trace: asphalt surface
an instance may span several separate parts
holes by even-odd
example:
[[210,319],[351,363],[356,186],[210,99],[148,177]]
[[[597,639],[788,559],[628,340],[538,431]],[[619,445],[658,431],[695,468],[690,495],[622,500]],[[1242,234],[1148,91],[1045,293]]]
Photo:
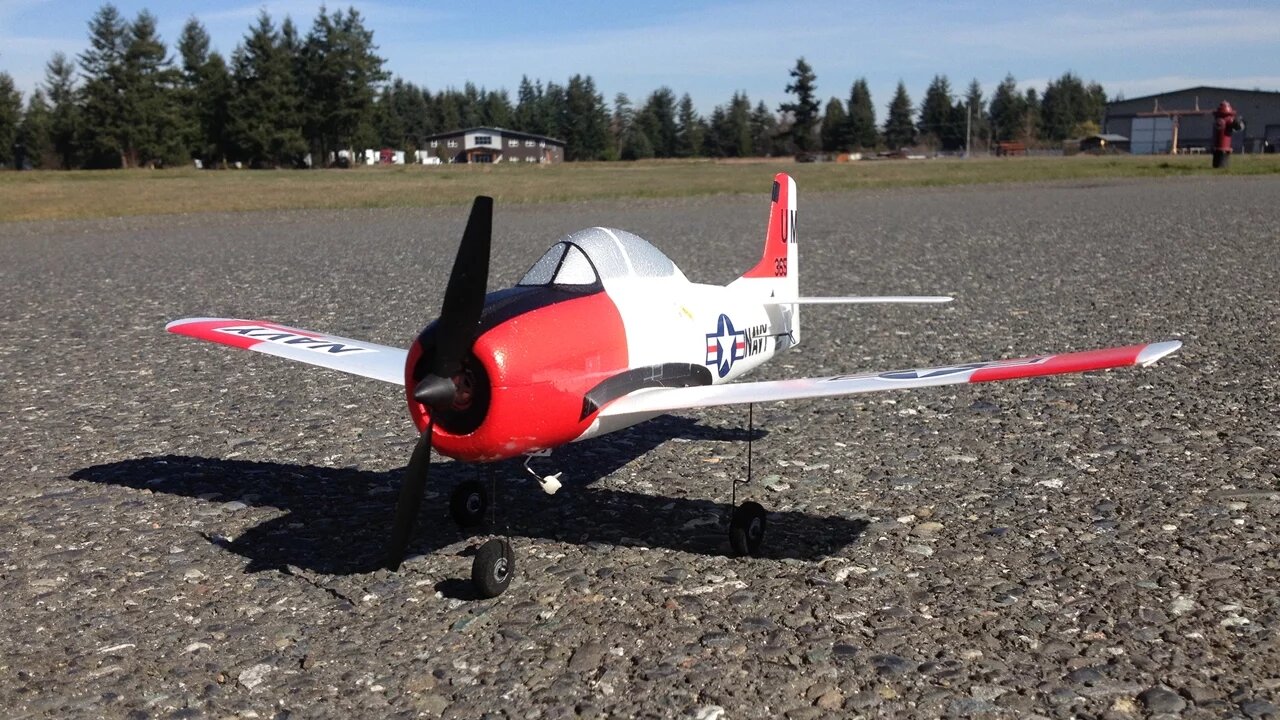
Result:
[[[757,407],[753,484],[739,492],[771,510],[764,559],[727,558],[726,501],[745,464],[746,413],[727,409],[669,417],[562,451],[536,465],[541,472],[564,471],[565,489],[547,498],[515,463],[502,465],[502,515],[516,546],[519,577],[497,601],[470,598],[468,550],[478,544],[448,521],[447,492],[474,469],[437,461],[412,557],[400,573],[375,570],[414,433],[395,387],[163,333],[167,320],[202,315],[261,318],[388,344],[405,344],[436,311],[466,209],[272,213],[0,225],[0,717],[855,717],[1275,717],[1280,699],[1280,386],[1279,382],[1280,178],[1198,179],[809,195],[799,188],[802,286],[808,295],[954,293],[951,306],[806,308],[803,345],[761,371],[759,378],[910,367],[1175,339],[1186,347],[1154,368]],[[693,280],[727,282],[759,255],[770,179],[762,176],[759,197],[498,207],[492,289],[512,283],[559,234],[598,223],[631,229],[668,252]]]

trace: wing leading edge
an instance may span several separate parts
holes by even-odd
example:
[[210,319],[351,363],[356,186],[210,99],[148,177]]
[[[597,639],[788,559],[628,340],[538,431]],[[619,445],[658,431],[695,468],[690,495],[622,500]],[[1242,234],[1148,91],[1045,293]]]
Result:
[[619,399],[601,409],[600,417],[662,412],[711,406],[839,396],[879,391],[994,381],[1140,365],[1147,366],[1182,347],[1178,340],[1150,344],[940,367],[884,372],[679,388],[662,388],[643,390]]
[[223,318],[188,318],[168,323],[166,331],[208,341],[263,353],[403,386],[407,350],[289,327],[264,321]]

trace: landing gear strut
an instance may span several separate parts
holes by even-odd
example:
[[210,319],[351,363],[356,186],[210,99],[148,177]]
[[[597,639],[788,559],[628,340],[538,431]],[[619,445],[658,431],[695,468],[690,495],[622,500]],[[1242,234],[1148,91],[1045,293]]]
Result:
[[748,501],[739,506],[736,501],[737,486],[750,484],[752,476],[752,447],[754,431],[753,412],[753,404],[748,404],[748,424],[747,471],[745,480],[732,479],[732,508],[729,530],[729,539],[733,554],[740,556],[747,555],[759,557],[767,525],[766,511],[758,502]]

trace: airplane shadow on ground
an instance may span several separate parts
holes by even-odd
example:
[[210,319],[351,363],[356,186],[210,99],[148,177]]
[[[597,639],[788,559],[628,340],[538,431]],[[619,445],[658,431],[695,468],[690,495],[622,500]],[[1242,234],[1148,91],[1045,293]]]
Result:
[[[673,437],[707,442],[744,442],[746,430],[710,428],[691,419],[665,416],[602,439],[558,448],[550,459],[534,459],[534,470],[549,472],[564,470],[564,486],[555,497],[545,495],[516,459],[482,467],[434,459],[410,554],[433,552],[473,535],[456,527],[448,513],[449,493],[463,480],[497,478],[497,523],[474,531],[582,544],[657,547],[708,555],[727,553],[728,502],[681,496],[685,490],[678,481],[664,485],[662,476],[647,477],[657,495],[589,486]],[[72,473],[72,479],[198,498],[219,506],[232,501],[284,510],[285,514],[250,528],[233,539],[208,534],[205,539],[249,559],[248,572],[292,566],[324,574],[343,575],[370,572],[381,566],[404,469],[382,472],[288,464],[167,455],[133,459],[88,467]],[[796,512],[770,512],[764,557],[819,559],[858,539],[866,521]],[[708,466],[699,461],[683,464],[670,474],[683,475],[721,468],[729,477],[717,479],[727,497],[730,477],[741,477],[745,471],[733,462]],[[739,488],[738,498],[764,500],[759,483]],[[756,428],[755,440],[768,433]]]

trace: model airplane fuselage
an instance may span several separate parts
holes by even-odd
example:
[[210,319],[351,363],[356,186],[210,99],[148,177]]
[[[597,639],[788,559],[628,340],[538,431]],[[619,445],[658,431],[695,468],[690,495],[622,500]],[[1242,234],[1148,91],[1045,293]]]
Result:
[[[435,415],[435,448],[444,455],[467,461],[490,461],[538,452],[626,427],[658,413],[601,416],[599,411],[615,400],[644,389],[700,386],[732,382],[799,340],[798,313],[791,307],[769,303],[766,288],[795,291],[787,277],[746,278],[726,287],[691,283],[669,258],[642,239],[624,231],[598,227],[573,233],[552,247],[514,288],[488,294],[476,341],[459,380],[469,391]],[[432,410],[414,399],[411,391],[426,372],[420,360],[432,350],[434,324],[424,331],[409,351],[406,374],[410,412],[421,430],[431,418]],[[779,244],[779,258],[787,261],[787,245]]]
[[[439,319],[427,326],[407,350],[317,333],[261,321],[196,318],[169,323],[170,331],[404,385],[411,415],[421,434],[401,497],[389,564],[399,565],[425,484],[430,449],[462,461],[485,462],[541,453],[568,443],[616,431],[664,412],[723,404],[743,404],[1055,374],[1151,363],[1180,347],[1177,341],[935,368],[762,382],[734,382],[800,340],[801,305],[882,302],[948,302],[948,297],[851,297],[807,298],[800,296],[795,182],[783,173],[775,179],[763,254],[741,277],[724,287],[693,283],[658,249],[629,232],[601,227],[579,231],[556,242],[512,288],[486,293],[493,201],[477,197],[451,274]],[[509,546],[498,560],[507,562]]]

